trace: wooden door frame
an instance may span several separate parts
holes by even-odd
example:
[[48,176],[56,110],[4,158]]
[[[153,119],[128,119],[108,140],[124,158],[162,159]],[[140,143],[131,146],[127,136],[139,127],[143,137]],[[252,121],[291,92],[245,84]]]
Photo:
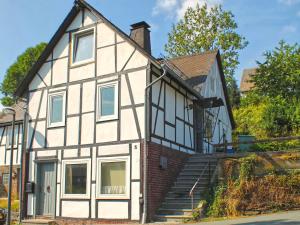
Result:
[[[56,209],[57,201],[56,203],[57,195],[57,170],[58,160],[56,159],[48,159],[44,160],[36,160],[34,161],[35,177],[35,183],[37,183],[38,179],[38,174],[37,170],[39,165],[49,163],[53,163],[54,167],[55,185],[54,202],[54,211],[52,216],[50,216],[50,218],[55,219],[56,215]],[[36,218],[36,216],[40,216],[41,215],[37,215],[37,194],[36,189],[35,187],[34,199],[33,214],[33,218]]]

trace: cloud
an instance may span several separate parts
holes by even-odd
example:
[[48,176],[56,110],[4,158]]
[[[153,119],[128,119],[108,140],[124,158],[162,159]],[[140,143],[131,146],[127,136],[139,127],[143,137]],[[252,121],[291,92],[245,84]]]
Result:
[[278,0],[279,3],[284,4],[289,6],[294,5],[300,3],[300,0]]
[[297,27],[293,25],[287,25],[283,27],[282,32],[285,33],[295,33],[297,31]]
[[183,18],[185,11],[190,7],[195,7],[197,3],[201,6],[205,4],[207,4],[209,9],[210,8],[214,6],[218,5],[223,3],[223,0],[156,0],[156,4],[153,9],[153,15],[164,14],[167,16],[177,20]]

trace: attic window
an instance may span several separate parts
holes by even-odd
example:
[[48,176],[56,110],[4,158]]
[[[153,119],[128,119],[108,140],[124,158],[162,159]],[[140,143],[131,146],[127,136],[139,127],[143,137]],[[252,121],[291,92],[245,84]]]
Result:
[[88,30],[80,31],[73,34],[73,64],[87,62],[93,59],[94,55],[94,29],[90,29]]

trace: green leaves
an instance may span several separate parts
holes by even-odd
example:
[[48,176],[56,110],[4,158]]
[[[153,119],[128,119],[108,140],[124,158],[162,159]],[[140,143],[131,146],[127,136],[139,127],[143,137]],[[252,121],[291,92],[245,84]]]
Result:
[[25,52],[18,56],[16,62],[11,65],[7,70],[5,76],[4,74],[4,79],[0,87],[0,90],[4,96],[1,100],[1,103],[6,106],[10,106],[14,103],[13,96],[13,95],[16,90],[16,89],[21,82],[27,74],[31,68],[37,60],[44,49],[46,45],[46,43],[41,43],[33,47],[28,48]]
[[238,59],[240,50],[246,47],[248,43],[243,36],[239,35],[236,31],[238,26],[234,19],[234,15],[229,11],[224,11],[221,6],[216,6],[210,9],[205,5],[201,7],[197,4],[195,8],[188,8],[183,18],[177,24],[173,26],[171,31],[168,35],[168,41],[165,47],[165,51],[168,53],[169,57],[174,57],[193,54],[218,49],[221,51],[224,72],[228,86],[231,103],[236,106],[239,102],[239,95],[237,86],[233,74],[239,63]]
[[264,52],[265,62],[258,62],[259,67],[255,76],[253,76],[253,82],[255,83],[256,91],[262,95],[272,97],[281,96],[284,98],[291,98],[295,97],[299,99],[300,97],[300,47],[298,44],[290,45],[281,40],[278,47],[271,51]]

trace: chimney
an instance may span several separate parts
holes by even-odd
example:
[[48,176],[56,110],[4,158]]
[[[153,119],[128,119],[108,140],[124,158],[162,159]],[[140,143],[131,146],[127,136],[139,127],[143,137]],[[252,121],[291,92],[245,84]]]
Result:
[[133,40],[147,52],[151,55],[151,50],[150,33],[150,29],[149,31],[150,26],[144,21],[143,21],[131,25],[131,27],[130,38]]

